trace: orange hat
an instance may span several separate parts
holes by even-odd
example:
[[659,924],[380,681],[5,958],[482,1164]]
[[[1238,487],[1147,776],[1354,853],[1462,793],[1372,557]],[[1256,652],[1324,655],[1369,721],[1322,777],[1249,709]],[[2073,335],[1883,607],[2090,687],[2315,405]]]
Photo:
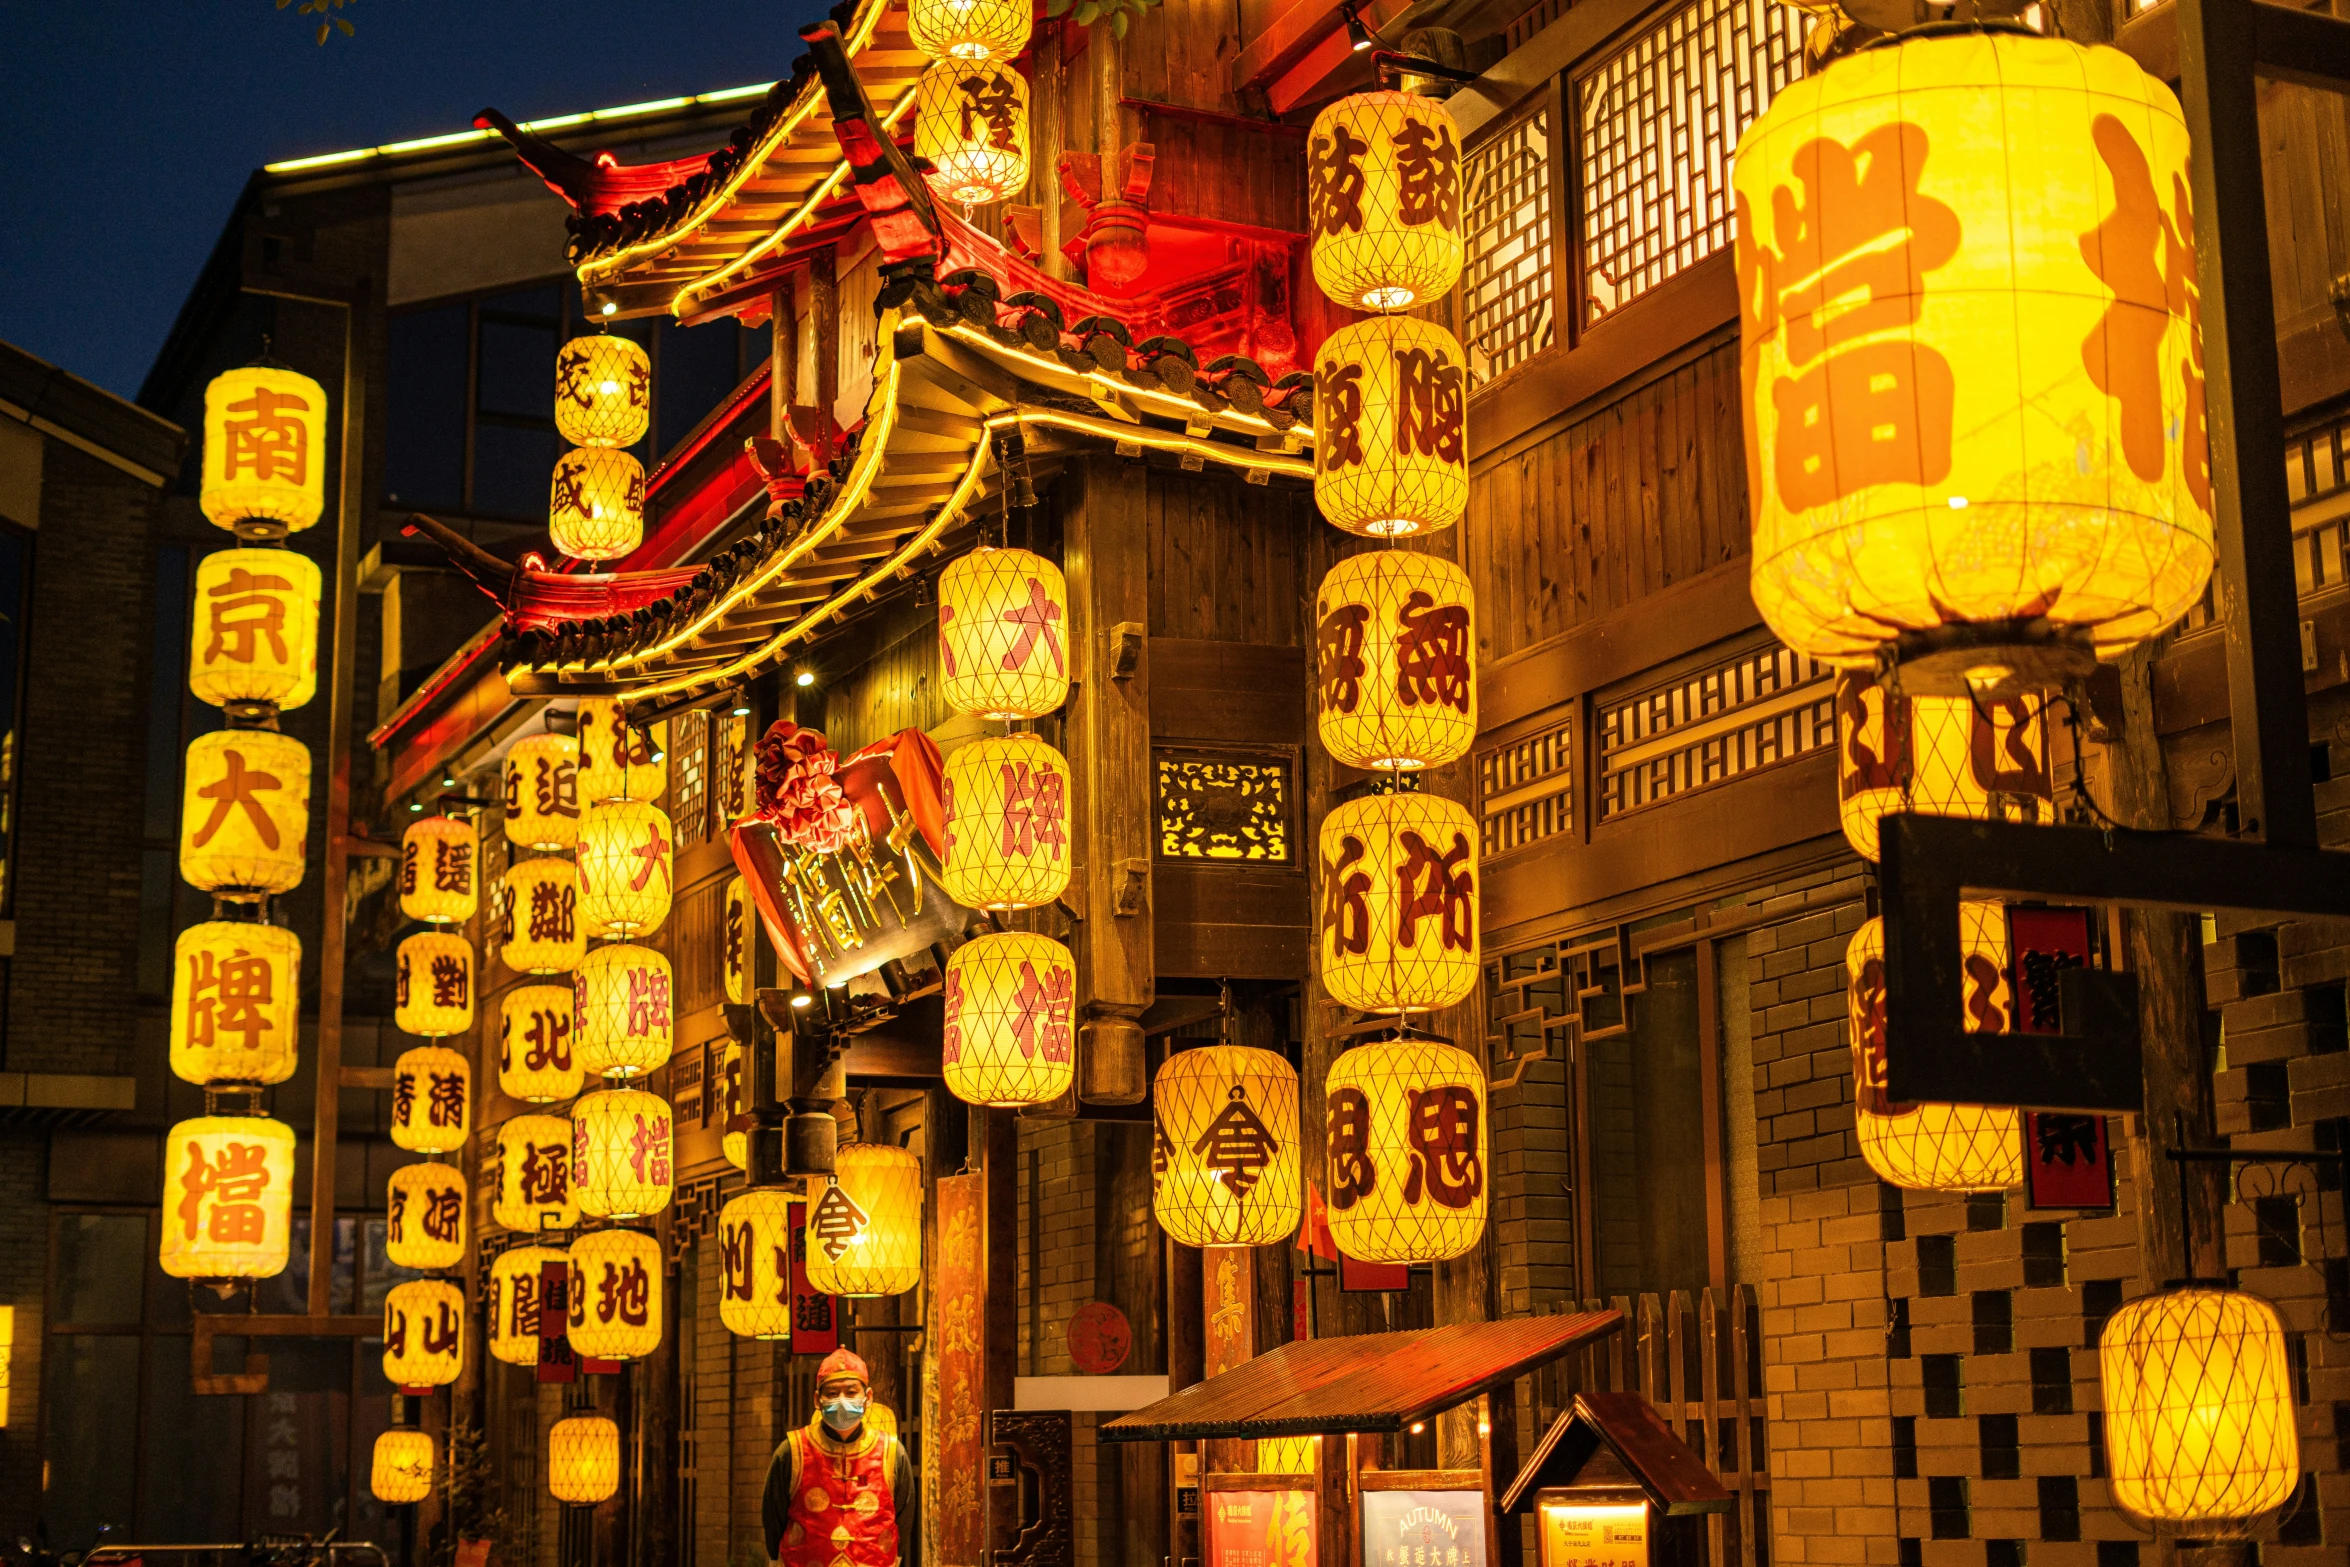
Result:
[[871,1380],[867,1363],[857,1354],[847,1348],[837,1348],[819,1364],[816,1379],[819,1388],[827,1381],[840,1377],[853,1376],[869,1385]]

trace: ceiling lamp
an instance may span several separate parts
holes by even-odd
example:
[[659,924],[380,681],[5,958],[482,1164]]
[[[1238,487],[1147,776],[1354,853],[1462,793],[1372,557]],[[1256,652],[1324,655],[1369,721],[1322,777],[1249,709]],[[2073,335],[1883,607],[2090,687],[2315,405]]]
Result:
[[[2022,1115],[2014,1107],[1894,1102],[1886,1093],[1886,1022],[1883,921],[1872,917],[1857,930],[1846,952],[1857,1139],[1866,1164],[1885,1182],[1904,1189],[1955,1192],[2003,1190],[2023,1181]],[[2008,1033],[2012,1018],[2012,997],[2007,976],[2009,949],[2004,908],[1996,903],[1962,902],[1959,908],[1966,991],[1961,1004],[1967,1032]]]
[[1316,593],[1318,732],[1324,746],[1341,764],[1364,769],[1416,769],[1443,765],[1468,755],[1477,725],[1473,588],[1465,570],[1437,556],[1399,549],[1374,550],[1343,559],[1325,575]]

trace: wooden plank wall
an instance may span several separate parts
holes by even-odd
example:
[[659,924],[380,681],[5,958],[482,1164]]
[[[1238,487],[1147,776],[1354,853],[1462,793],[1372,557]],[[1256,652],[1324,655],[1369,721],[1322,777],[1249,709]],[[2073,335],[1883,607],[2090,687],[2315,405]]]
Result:
[[2350,337],[2346,337],[2332,297],[2334,280],[2350,269],[2350,108],[2341,95],[2282,82],[2261,82],[2260,117],[2263,145],[2274,150],[2263,162],[2276,318],[2287,413],[2293,414],[2350,389]]
[[832,682],[823,692],[820,704],[801,701],[801,723],[821,728],[837,754],[844,756],[871,742],[910,727],[929,730],[954,716],[941,696],[936,607],[904,604],[891,607],[885,626],[876,634],[876,649],[850,672],[828,673]]
[[1226,477],[1152,468],[1149,477],[1150,635],[1295,647],[1303,644],[1313,581],[1306,576],[1305,543],[1310,529],[1320,527],[1307,489],[1293,486],[1251,487]]

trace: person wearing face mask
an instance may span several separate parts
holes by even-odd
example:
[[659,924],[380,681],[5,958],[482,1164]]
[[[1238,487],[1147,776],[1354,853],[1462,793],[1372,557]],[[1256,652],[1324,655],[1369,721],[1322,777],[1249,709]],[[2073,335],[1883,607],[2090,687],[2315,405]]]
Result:
[[783,1567],[919,1567],[920,1533],[915,1469],[901,1441],[865,1419],[870,1400],[869,1371],[861,1357],[843,1347],[828,1355],[818,1366],[815,1412],[807,1426],[790,1433],[774,1454],[764,1487],[762,1511],[768,1556]]

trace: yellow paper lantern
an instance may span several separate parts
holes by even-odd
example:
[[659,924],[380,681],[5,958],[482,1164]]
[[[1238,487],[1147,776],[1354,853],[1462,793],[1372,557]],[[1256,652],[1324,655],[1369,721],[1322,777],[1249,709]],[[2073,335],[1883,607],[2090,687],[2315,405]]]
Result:
[[723,901],[722,964],[723,986],[726,1001],[738,1005],[748,1004],[755,986],[753,971],[756,959],[756,912],[743,877],[735,876],[727,884]]
[[572,972],[584,958],[586,939],[579,915],[577,866],[571,859],[539,858],[513,861],[503,878],[498,899],[494,937],[506,967],[517,972],[537,975]]
[[577,740],[570,735],[538,734],[519,740],[510,750],[504,767],[504,827],[509,844],[535,850],[571,850],[577,842],[580,819]]
[[619,1487],[620,1443],[618,1426],[606,1416],[584,1415],[568,1417],[555,1423],[550,1432],[548,1470],[550,1493],[559,1501],[576,1506],[602,1502],[613,1496]]
[[280,894],[300,885],[306,860],[310,797],[310,756],[299,740],[267,730],[223,730],[199,736],[187,749],[179,857],[182,878],[201,890],[231,895]]
[[442,1045],[411,1048],[400,1055],[394,1066],[389,1135],[396,1146],[412,1152],[451,1153],[463,1147],[470,1133],[470,1065],[465,1055]]
[[1860,50],[1786,87],[1744,134],[1733,160],[1755,603],[1780,639],[1797,651],[1859,667],[1892,642],[1910,658],[1958,644],[1960,668],[2014,667],[1986,649],[2054,639],[2084,671],[2090,647],[2119,652],[2167,627],[2200,597],[2214,561],[2192,214],[2188,210],[2189,137],[2175,96],[2120,51],[2006,32],[1968,33]]
[[[1856,1133],[1864,1159],[1883,1181],[1908,1189],[1965,1192],[2006,1189],[2023,1181],[2022,1117],[2015,1108],[1931,1103],[1898,1104],[1886,1094],[1886,1032],[1883,923],[1872,917],[1857,930],[1847,950],[1849,1016],[1855,1078]],[[2012,996],[2007,972],[2009,954],[2004,907],[1996,903],[1962,902],[1959,908],[1966,988],[1960,1004],[1967,1032],[2006,1033],[2012,1021]]]
[[627,338],[600,334],[572,339],[563,346],[557,362],[555,413],[558,435],[578,447],[615,448],[635,445],[649,430],[651,366],[646,350]]
[[550,1103],[573,1098],[583,1085],[585,1074],[574,1058],[575,992],[570,985],[529,985],[509,989],[501,999],[499,1085],[509,1097],[529,1103]]
[[1333,1000],[1364,1011],[1401,1013],[1435,1010],[1455,1004],[1471,993],[1480,975],[1480,938],[1477,908],[1477,825],[1467,810],[1456,802],[1421,793],[1401,792],[1369,796],[1343,803],[1326,814],[1320,836],[1322,894],[1317,939],[1321,977]]
[[578,799],[586,807],[621,798],[649,801],[659,800],[666,788],[665,722],[644,729],[628,726],[615,701],[592,697],[581,702],[576,715],[576,739],[578,746]]
[[305,705],[315,693],[320,612],[321,571],[313,561],[287,548],[234,548],[207,555],[198,563],[195,588],[195,625],[190,647],[189,688],[198,699],[219,707],[234,702],[269,703],[287,711]]
[[577,1102],[572,1113],[572,1191],[581,1212],[592,1218],[639,1219],[667,1208],[673,1194],[673,1137],[670,1105],[656,1095],[634,1088],[590,1092]]
[[223,372],[208,384],[205,396],[203,452],[199,502],[205,518],[226,529],[241,523],[275,524],[290,532],[310,528],[321,516],[324,501],[326,393],[316,381],[286,368],[248,366]]
[[970,62],[951,59],[932,64],[923,72],[917,86],[916,156],[929,162],[928,182],[941,197],[967,207],[999,201],[1022,193],[1029,181],[1028,129],[1029,125],[1028,86],[1020,72],[1008,63]]
[[14,1305],[0,1305],[0,1429],[6,1429],[11,1379],[11,1367],[15,1337]]
[[906,30],[915,49],[929,58],[965,61],[1009,61],[1023,52],[1031,35],[1033,16],[1029,0],[909,0],[906,10]]
[[1067,592],[1064,574],[1052,561],[1024,549],[982,547],[954,560],[941,572],[938,584],[944,700],[957,712],[1002,720],[1034,718],[1059,708],[1066,699],[1070,683]]
[[486,1301],[490,1351],[494,1359],[507,1364],[536,1367],[540,1358],[542,1284],[543,1270],[548,1263],[567,1263],[567,1252],[554,1248],[527,1244],[500,1254],[492,1263]]
[[1004,1107],[1050,1102],[1066,1093],[1074,1079],[1073,1024],[1075,973],[1070,953],[1061,943],[1025,932],[984,934],[952,950],[944,979],[943,1077],[948,1089],[967,1103]]
[[1306,169],[1311,259],[1316,283],[1329,298],[1351,309],[1387,312],[1409,309],[1452,292],[1462,269],[1460,137],[1456,123],[1440,100],[1400,91],[1373,91],[1342,97],[1319,112],[1309,134]]
[[1882,685],[1865,673],[1845,672],[1837,681],[1840,811],[1844,835],[1857,853],[1872,861],[1878,859],[1880,819],[1897,811],[1982,820],[2054,821],[2054,777],[2049,764],[2044,699],[2036,694],[1986,697],[1911,695],[1890,698]]
[[639,801],[617,800],[588,807],[580,827],[577,850],[580,919],[589,938],[634,937],[652,934],[665,922],[671,906],[674,850],[670,819],[659,807]]
[[1477,730],[1474,593],[1467,573],[1446,559],[1389,548],[1346,558],[1325,575],[1316,594],[1318,731],[1325,749],[1347,766],[1370,769],[1412,769],[1443,765],[1468,755]]
[[944,777],[945,849],[940,882],[949,897],[967,907],[994,910],[1026,909],[1052,903],[1067,887],[1071,873],[1069,841],[1070,772],[1066,758],[1034,734],[1025,732],[967,742],[947,759]]
[[263,1117],[206,1116],[174,1124],[165,1141],[159,1265],[168,1276],[191,1279],[269,1278],[284,1271],[289,1253],[295,1135],[285,1124]]
[[1328,336],[1317,354],[1315,372],[1315,500],[1325,520],[1348,533],[1385,538],[1450,528],[1464,514],[1469,494],[1465,429],[1466,359],[1458,341],[1442,327],[1410,317],[1378,317],[1351,323]]
[[498,1128],[499,1172],[492,1218],[505,1229],[534,1234],[572,1228],[579,1222],[580,1209],[572,1187],[573,1125],[567,1117],[530,1114],[511,1117]]
[[435,1446],[429,1434],[413,1428],[399,1427],[385,1430],[377,1438],[372,1451],[370,1483],[373,1496],[390,1506],[422,1501],[431,1493],[435,1466]]
[[1332,1235],[1344,1255],[1367,1262],[1406,1263],[1442,1261],[1463,1255],[1477,1243],[1487,1219],[1489,1170],[1486,1081],[1481,1062],[1468,1052],[1427,1037],[1376,1040],[1347,1050],[1333,1062],[1326,1077],[1328,1218]]
[[744,1113],[744,1053],[741,1045],[730,1041],[722,1054],[718,1089],[723,1116],[721,1145],[723,1157],[738,1170],[747,1170],[747,1135],[745,1131],[732,1129],[736,1118]]
[[383,1375],[397,1389],[427,1389],[453,1384],[462,1372],[467,1308],[463,1293],[454,1283],[430,1278],[394,1285],[385,1296]]
[[2143,1525],[2166,1524],[2199,1538],[2234,1538],[2261,1528],[2290,1498],[2301,1477],[2293,1386],[2283,1323],[2272,1304],[2242,1291],[2189,1283],[2127,1302],[2108,1319],[2098,1343],[2109,1493],[2116,1508]]
[[838,1150],[833,1180],[815,1197],[807,1218],[807,1272],[809,1287],[824,1294],[861,1297],[893,1295],[912,1289],[921,1281],[922,1172],[918,1156],[900,1147],[874,1144],[852,1144]]
[[189,927],[176,939],[170,1033],[170,1063],[176,1076],[195,1084],[277,1084],[293,1076],[298,1059],[300,940],[292,931],[257,922],[209,921]]
[[1181,1050],[1168,1056],[1154,1079],[1153,1210],[1162,1228],[1178,1243],[1190,1246],[1257,1246],[1284,1240],[1295,1232],[1303,1212],[1297,1072],[1282,1056],[1270,1051],[1230,1043]]
[[386,1256],[396,1266],[428,1271],[451,1269],[462,1263],[467,1244],[466,1187],[462,1172],[449,1164],[422,1162],[395,1169],[389,1178]]
[[659,1244],[650,1236],[633,1230],[613,1229],[586,1234],[570,1247],[571,1277],[568,1337],[575,1352],[583,1357],[614,1360],[638,1359],[658,1348],[662,1333],[664,1263]]
[[435,931],[409,936],[397,948],[395,964],[395,1023],[405,1032],[431,1038],[466,1032],[472,1027],[474,982],[472,945],[461,935]]
[[582,1072],[611,1079],[630,1079],[658,1069],[670,1059],[673,1047],[672,974],[668,958],[643,946],[622,944],[602,947],[588,954],[574,976],[574,1014],[577,1022],[576,1055]]
[[549,508],[549,531],[553,544],[563,554],[580,560],[601,561],[628,555],[642,542],[647,477],[640,461],[626,452],[600,448],[579,448],[562,454],[552,474]]
[[470,822],[458,817],[427,817],[410,824],[403,837],[402,860],[398,879],[401,911],[408,918],[435,924],[454,924],[470,920],[478,910],[477,833]]
[[792,1322],[790,1196],[776,1190],[752,1190],[730,1200],[721,1211],[719,1227],[721,1269],[719,1307],[723,1326],[737,1335],[768,1341],[789,1341]]

